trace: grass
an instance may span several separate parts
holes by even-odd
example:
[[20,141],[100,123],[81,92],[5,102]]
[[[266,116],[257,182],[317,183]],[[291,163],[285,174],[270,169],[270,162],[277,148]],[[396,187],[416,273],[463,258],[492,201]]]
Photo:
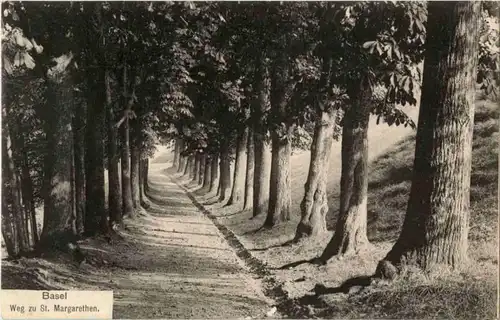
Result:
[[[300,215],[299,206],[303,196],[309,161],[309,153],[300,153],[292,157],[292,220],[274,230],[259,229],[265,217],[252,218],[250,210],[242,211],[240,207],[214,203],[214,194],[202,195],[198,197],[218,218],[219,222],[231,229],[254,255],[273,269],[274,276],[284,283],[284,287],[288,294],[302,303],[311,317],[332,318],[410,318],[491,319],[496,318],[496,308],[498,253],[497,237],[498,205],[497,199],[498,183],[498,121],[500,113],[496,103],[479,99],[476,104],[472,163],[471,192],[471,210],[469,240],[469,252],[470,262],[463,270],[452,272],[446,270],[437,274],[412,273],[411,277],[390,284],[372,285],[356,293],[342,292],[338,289],[345,280],[372,275],[378,262],[389,251],[400,232],[406,209],[410,188],[415,145],[415,132],[410,129],[371,125],[369,133],[370,151],[368,222],[368,235],[371,245],[358,255],[330,261],[325,267],[303,264],[291,269],[280,270],[276,269],[286,264],[315,257],[322,251],[331,236],[332,232],[315,243],[285,244],[293,237]],[[328,188],[329,210],[327,220],[329,231],[334,229],[339,209],[340,153],[340,142],[336,142],[332,152]],[[310,292],[317,285],[334,289],[335,294],[315,295]],[[412,116],[416,121],[416,110],[411,110]]]

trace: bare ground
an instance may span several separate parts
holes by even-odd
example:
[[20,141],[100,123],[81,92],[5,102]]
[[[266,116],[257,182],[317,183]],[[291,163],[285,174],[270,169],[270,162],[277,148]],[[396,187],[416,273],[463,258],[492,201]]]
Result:
[[[152,163],[150,171],[150,193],[151,207],[136,220],[126,220],[126,227],[110,243],[103,239],[89,239],[81,241],[80,245],[89,258],[80,266],[69,257],[62,256],[2,261],[2,289],[36,289],[109,290],[114,290],[114,318],[263,318],[274,303],[262,293],[261,280],[246,267],[212,222],[195,207],[182,189],[171,181],[164,173],[165,163]],[[279,312],[272,315],[279,318]]]

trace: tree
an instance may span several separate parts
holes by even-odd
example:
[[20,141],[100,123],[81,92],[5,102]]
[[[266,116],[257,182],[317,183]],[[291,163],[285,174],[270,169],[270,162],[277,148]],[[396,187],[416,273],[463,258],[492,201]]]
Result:
[[253,204],[253,197],[254,185],[253,187],[254,179],[254,164],[255,160],[254,145],[254,136],[252,128],[250,128],[247,141],[246,140],[247,158],[246,168],[245,183],[244,202],[243,209],[245,210],[251,208]]
[[239,203],[244,200],[245,184],[245,176],[246,168],[245,166],[247,161],[246,157],[248,134],[248,128],[242,128],[238,135],[236,147],[236,155],[234,172],[233,179],[233,184],[230,198],[229,199],[227,205],[234,205]]
[[441,264],[457,267],[466,260],[469,211],[469,198],[473,125],[475,92],[475,83],[477,71],[481,6],[480,2],[458,2],[448,3],[430,2],[428,6],[427,38],[421,104],[419,116],[412,184],[406,216],[400,236],[377,270],[379,275],[393,277],[394,269],[404,262],[413,263],[426,270]]

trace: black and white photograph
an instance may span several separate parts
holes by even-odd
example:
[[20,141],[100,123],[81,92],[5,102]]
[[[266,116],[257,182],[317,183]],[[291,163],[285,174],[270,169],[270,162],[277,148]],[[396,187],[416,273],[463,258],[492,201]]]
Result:
[[500,1],[1,1],[1,204],[0,319],[499,319],[499,202],[500,38],[499,33]]

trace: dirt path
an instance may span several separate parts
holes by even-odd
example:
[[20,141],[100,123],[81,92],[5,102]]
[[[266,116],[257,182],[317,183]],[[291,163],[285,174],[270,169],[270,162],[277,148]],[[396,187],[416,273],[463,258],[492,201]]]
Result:
[[[125,239],[109,244],[101,240],[87,240],[81,247],[91,255],[89,262],[81,266],[43,259],[26,259],[17,264],[7,263],[3,266],[3,280],[20,272],[22,267],[34,271],[42,281],[39,288],[52,288],[90,290],[114,290],[114,318],[262,318],[270,308],[271,302],[262,294],[260,281],[255,279],[239,259],[213,223],[195,207],[182,189],[170,180],[165,173],[165,164],[152,164],[150,171],[150,187],[151,207],[146,214],[135,220],[128,220],[126,230],[120,233]],[[7,281],[2,287],[7,288],[16,284],[8,285],[13,281]]]

